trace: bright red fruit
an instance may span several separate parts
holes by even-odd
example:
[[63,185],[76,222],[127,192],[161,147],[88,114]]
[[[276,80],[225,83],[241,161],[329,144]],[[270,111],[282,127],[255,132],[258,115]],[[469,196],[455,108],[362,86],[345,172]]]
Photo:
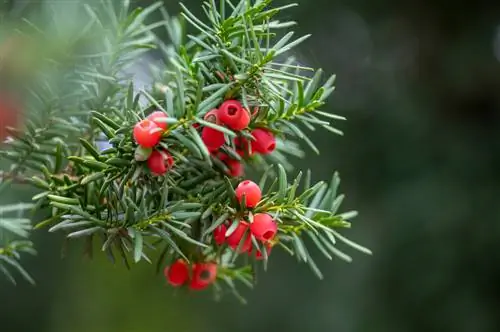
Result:
[[254,130],[251,133],[255,140],[251,142],[252,148],[255,152],[262,154],[270,154],[275,150],[276,146],[276,140],[273,134],[269,130],[258,128]]
[[174,162],[173,157],[166,151],[162,151],[154,150],[147,161],[147,165],[152,173],[159,176],[163,175],[173,166]]
[[210,285],[216,280],[217,274],[217,264],[213,263],[198,263],[193,265],[193,273],[190,285],[188,286],[193,290],[200,290],[204,289]]
[[229,156],[223,152],[219,152],[217,156],[224,163],[228,169],[226,173],[230,176],[233,177],[239,177],[243,175],[244,173],[244,166],[240,161],[233,159]]
[[182,286],[189,278],[189,268],[185,261],[179,259],[170,266],[165,268],[164,273],[167,280],[172,286],[177,287]]
[[262,193],[260,187],[255,183],[249,180],[245,180],[239,184],[235,190],[237,200],[242,203],[244,196],[245,200],[246,207],[253,208],[258,204],[262,197]]
[[233,159],[228,159],[225,163],[228,168],[228,175],[232,177],[239,177],[244,175],[244,166],[240,161]]
[[169,125],[165,122],[159,120],[168,118],[167,114],[161,111],[155,111],[147,117],[150,121],[152,121],[158,126],[164,130],[166,130],[168,126]]
[[269,214],[263,213],[258,213],[253,216],[253,221],[250,225],[250,230],[257,240],[263,241],[267,241],[272,240],[275,236],[278,230],[278,226],[276,222],[272,218]]
[[222,224],[215,229],[213,234],[214,238],[215,241],[218,246],[223,245],[226,241],[226,235],[227,229],[228,229],[226,225]]
[[209,127],[204,127],[201,134],[202,141],[204,142],[210,152],[214,152],[218,150],[225,142],[225,138],[224,133],[213,128]]
[[161,139],[162,133],[162,129],[153,121],[148,119],[144,119],[136,124],[133,131],[134,138],[137,143],[138,144],[144,147],[150,148],[157,145]]
[[241,130],[247,128],[250,122],[250,115],[248,111],[244,109],[240,102],[236,100],[226,100],[219,108],[218,114],[221,122],[225,124],[230,128],[234,130]]
[[[249,227],[248,223],[244,221],[240,221],[235,231],[228,236],[226,240],[228,244],[233,250],[237,249],[241,242],[244,241],[241,247],[240,252],[248,252],[252,247],[250,232],[248,231]],[[245,237],[244,239],[243,241],[243,237]]]

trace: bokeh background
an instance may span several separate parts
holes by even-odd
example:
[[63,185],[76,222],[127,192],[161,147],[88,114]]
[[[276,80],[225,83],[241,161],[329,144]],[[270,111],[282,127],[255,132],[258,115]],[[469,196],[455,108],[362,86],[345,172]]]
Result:
[[[373,258],[354,253],[354,263],[318,259],[326,279],[318,281],[306,265],[299,265],[285,254],[274,253],[268,274],[262,275],[255,291],[243,292],[250,304],[243,306],[230,297],[214,305],[210,293],[192,296],[173,291],[144,263],[129,272],[121,266],[113,266],[100,254],[91,262],[81,257],[81,247],[72,245],[65,259],[60,259],[62,239],[57,235],[36,232],[33,237],[40,255],[23,261],[39,283],[35,288],[21,282],[16,288],[0,278],[0,331],[5,332],[274,332],[278,331],[301,332],[399,332],[406,331],[495,332],[500,327],[500,2],[484,1],[410,0],[404,2],[392,0],[302,0],[300,6],[286,14],[300,23],[297,29],[300,34],[312,33],[313,37],[299,48],[296,55],[304,63],[337,74],[337,89],[325,110],[346,116],[349,120],[339,126],[347,135],[338,137],[320,132],[311,134],[323,154],[295,162],[298,168],[313,168],[316,179],[328,179],[334,170],[340,171],[342,178],[341,190],[348,195],[344,208],[361,211],[347,235],[374,250]],[[0,2],[0,8],[14,12],[31,1]],[[26,200],[31,193],[21,188],[0,200]],[[165,1],[171,14],[180,9],[176,1]],[[186,0],[185,4],[197,12],[199,0]],[[288,1],[276,0],[277,5]]]

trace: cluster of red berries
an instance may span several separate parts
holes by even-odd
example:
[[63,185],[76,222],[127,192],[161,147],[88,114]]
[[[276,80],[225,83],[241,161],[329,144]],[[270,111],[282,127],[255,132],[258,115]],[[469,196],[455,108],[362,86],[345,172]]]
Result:
[[[251,255],[254,253],[251,236],[252,234],[257,241],[261,241],[266,247],[269,256],[272,246],[272,241],[275,237],[278,231],[278,226],[275,220],[268,213],[255,213],[250,218],[250,223],[245,220],[240,220],[234,231],[227,237],[228,225],[224,224],[220,225],[214,232],[214,240],[217,245],[222,245],[226,244],[235,251],[240,246],[240,254],[245,252]],[[237,199],[241,205],[248,209],[254,208],[258,205],[262,198],[262,193],[260,187],[255,183],[246,179],[238,185],[235,191]],[[256,259],[261,259],[264,257],[258,248],[255,253]]]
[[183,259],[179,259],[170,266],[167,266],[164,271],[165,277],[170,284],[175,287],[180,287],[184,285],[189,281],[189,288],[193,290],[203,290],[214,282],[217,276],[217,264],[209,262],[199,263],[195,263],[190,267]]
[[[234,131],[238,132],[248,128],[252,115],[243,106],[238,100],[227,100],[220,105],[220,107],[209,112],[205,116],[205,120],[222,126],[225,126]],[[276,147],[276,141],[274,135],[268,130],[264,128],[257,128],[251,131],[253,139],[249,142],[246,138],[240,136],[235,138],[234,143],[237,153],[242,157],[249,157],[255,153],[266,154],[273,152]],[[210,152],[216,155],[229,168],[229,175],[237,177],[243,175],[243,165],[237,160],[233,159],[225,153],[219,151],[222,146],[226,143],[224,133],[213,128],[209,127],[204,127],[201,133],[201,137]]]
[[135,140],[138,145],[145,149],[152,149],[147,160],[147,164],[152,174],[160,176],[164,174],[173,166],[174,162],[173,157],[165,149],[154,149],[159,144],[163,134],[168,126],[164,121],[167,117],[162,111],[156,111],[151,114],[145,119],[136,124],[133,131],[133,135]]

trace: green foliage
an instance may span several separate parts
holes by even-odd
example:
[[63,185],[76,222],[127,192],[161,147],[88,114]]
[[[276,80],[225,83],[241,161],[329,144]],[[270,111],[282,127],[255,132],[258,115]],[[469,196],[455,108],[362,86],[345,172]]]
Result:
[[[171,18],[159,4],[129,12],[128,2],[115,9],[110,1],[98,6],[81,5],[87,18],[76,21],[71,29],[57,39],[65,47],[51,49],[46,58],[51,59],[29,87],[31,113],[24,130],[11,130],[12,138],[0,155],[13,162],[7,177],[25,180],[41,190],[33,199],[37,209],[51,210],[51,217],[36,226],[50,226],[49,232],[62,231],[71,239],[84,238],[89,255],[94,241],[100,241],[103,250],[114,263],[117,254],[128,267],[143,260],[152,263],[155,257],[157,269],[179,258],[189,261],[215,261],[220,265],[215,290],[228,289],[238,296],[235,280],[252,287],[257,264],[249,257],[213,243],[212,231],[227,220],[234,221],[228,232],[232,232],[241,220],[251,221],[253,213],[264,212],[271,214],[279,226],[279,234],[273,243],[309,265],[319,278],[323,276],[309,253],[313,245],[329,259],[335,256],[350,262],[350,257],[337,248],[337,241],[367,253],[371,252],[341,236],[337,229],[350,227],[349,219],[355,216],[356,212],[338,213],[343,196],[338,194],[339,176],[335,174],[331,182],[311,183],[311,171],[289,181],[287,172],[292,169],[288,156],[304,156],[299,143],[303,141],[319,153],[303,129],[324,128],[339,135],[341,131],[331,126],[329,120],[345,120],[341,117],[319,110],[334,89],[334,75],[323,81],[322,71],[303,67],[292,58],[282,58],[309,36],[293,38],[293,31],[281,36],[281,31],[293,26],[295,22],[282,22],[275,19],[278,14],[294,5],[270,9],[271,0],[241,1],[235,5],[229,0],[221,0],[217,6],[213,0],[202,4],[207,20],[200,19],[184,7],[180,18]],[[227,177],[227,168],[216,155],[209,153],[194,124],[215,128],[225,133],[227,142],[222,152],[252,168],[264,171],[260,183],[264,199],[249,213],[235,199],[234,189],[241,179]],[[162,110],[167,116],[168,130],[164,133],[160,147],[169,151],[175,159],[175,167],[164,176],[156,177],[150,173],[131,134],[133,126],[154,110]],[[241,100],[246,108],[256,113],[248,129],[237,132],[204,120],[205,114],[231,97]],[[252,140],[250,129],[266,128],[278,136],[278,148],[271,156],[238,156],[233,138]],[[155,81],[152,88],[136,91],[125,70],[151,47],[162,54],[164,62],[150,69]],[[25,237],[23,219],[6,219],[0,226]],[[41,29],[31,22],[28,27],[36,31],[25,35],[49,43]],[[11,263],[10,257],[19,258],[15,251],[29,248],[11,244],[11,249],[0,252]],[[152,30],[164,27],[170,39],[169,45],[156,37]],[[147,17],[158,9],[165,19],[148,25]],[[252,235],[252,242],[263,254],[265,267],[269,257]],[[187,34],[184,23],[194,30],[193,34]],[[105,149],[99,147],[103,140],[111,146]]]
[[[16,285],[16,280],[12,272],[14,271],[19,274],[30,283],[34,284],[35,282],[28,272],[20,265],[21,254],[26,253],[36,255],[32,242],[27,240],[30,231],[32,227],[30,220],[22,217],[24,211],[33,207],[33,204],[13,204],[0,206],[0,270],[6,277],[10,281]],[[3,181],[0,185],[0,190],[4,190],[10,181]]]

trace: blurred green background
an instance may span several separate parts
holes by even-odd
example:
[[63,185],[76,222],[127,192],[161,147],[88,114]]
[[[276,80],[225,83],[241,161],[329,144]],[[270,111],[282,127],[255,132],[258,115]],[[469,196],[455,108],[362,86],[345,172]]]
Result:
[[[33,236],[40,255],[23,261],[39,283],[35,288],[22,283],[15,288],[0,278],[0,331],[5,332],[210,332],[283,331],[394,332],[409,331],[491,332],[500,330],[500,126],[500,2],[482,1],[409,0],[404,2],[392,0],[301,0],[301,6],[289,12],[287,17],[299,21],[298,33],[312,33],[313,37],[299,48],[296,55],[304,63],[337,74],[337,91],[331,98],[327,110],[347,117],[348,121],[339,125],[346,135],[341,138],[318,131],[311,136],[323,153],[297,162],[297,169],[313,168],[316,180],[329,178],[335,169],[342,175],[341,190],[348,195],[344,209],[357,209],[361,214],[345,234],[374,251],[373,258],[354,253],[354,263],[318,259],[326,279],[318,281],[306,265],[297,265],[293,258],[281,253],[272,255],[269,273],[262,275],[255,290],[244,292],[250,303],[243,307],[230,297],[215,305],[210,293],[191,295],[174,292],[144,263],[131,271],[112,265],[100,254],[91,262],[81,257],[82,246],[71,245],[67,258],[60,259],[62,237],[40,231]],[[176,1],[166,1],[169,11],[175,14],[179,8]],[[184,2],[196,12],[200,1],[191,0]],[[30,193],[19,189],[17,199],[28,199]]]

